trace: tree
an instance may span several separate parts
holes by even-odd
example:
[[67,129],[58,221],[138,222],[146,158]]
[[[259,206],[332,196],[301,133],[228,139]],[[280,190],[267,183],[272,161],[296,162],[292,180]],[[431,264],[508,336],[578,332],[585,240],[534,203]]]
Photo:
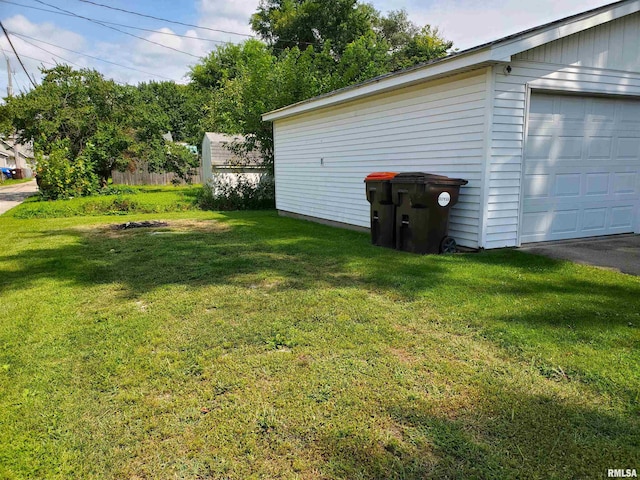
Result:
[[393,11],[383,16],[370,5],[360,3],[356,0],[335,0],[328,9],[326,2],[319,0],[262,0],[251,20],[252,27],[268,45],[252,39],[240,45],[230,45],[218,48],[191,69],[191,84],[194,89],[212,93],[201,125],[209,130],[243,135],[247,138],[246,151],[259,147],[268,166],[272,167],[273,152],[271,124],[262,122],[261,116],[266,112],[334,90],[358,83],[380,75],[446,55],[452,47],[452,43],[442,38],[437,29],[427,26],[421,28],[410,21],[405,10]]
[[389,72],[389,45],[384,39],[380,39],[372,30],[348,45],[340,59],[335,63],[331,77],[331,90],[346,87]]
[[48,70],[42,69],[44,76],[41,85],[26,94],[9,98],[3,107],[3,115],[18,132],[21,140],[34,142],[34,148],[47,155],[53,145],[62,140],[67,141],[70,153],[74,158],[82,151],[87,142],[97,131],[100,124],[108,120],[116,123],[127,117],[127,113],[121,109],[131,103],[131,92],[118,86],[115,82],[106,80],[97,72],[92,70],[84,70],[76,71],[64,64]]
[[439,29],[426,25],[413,35],[406,44],[396,51],[392,53],[390,61],[390,70],[395,71],[407,68],[445,56],[452,50],[453,42],[445,40],[440,34]]
[[140,97],[140,101],[147,105],[154,105],[158,107],[162,115],[166,116],[166,121],[172,134],[174,141],[192,143],[196,144],[200,142],[198,127],[199,122],[203,115],[203,107],[209,99],[209,95],[205,95],[206,90],[200,89],[195,89],[190,85],[180,85],[170,81],[157,82],[153,81],[146,83],[142,83],[137,86]]
[[[7,128],[11,127],[17,131],[21,142],[33,141],[35,151],[43,160],[53,154],[56,168],[64,161],[77,166],[68,171],[65,178],[78,179],[77,172],[90,169],[104,187],[114,169],[123,170],[137,161],[145,161],[152,171],[171,169],[180,175],[189,170],[177,165],[174,157],[169,158],[162,135],[171,128],[171,119],[158,100],[150,100],[148,93],[131,86],[122,86],[106,79],[96,71],[86,69],[76,70],[66,65],[59,65],[54,68],[42,70],[43,76],[42,84],[25,94],[7,99],[7,103],[0,108],[1,124]],[[91,188],[77,188],[69,186],[70,191],[90,192]],[[166,86],[159,89],[172,90]]]
[[261,114],[269,110],[278,103],[276,96],[287,89],[274,88],[274,68],[277,63],[269,48],[264,44],[256,40],[250,40],[240,45],[227,45],[216,48],[201,64],[192,67],[191,78],[195,88],[211,91],[211,102],[202,123],[207,130],[233,134],[244,134],[247,139],[246,150],[260,149],[269,162],[272,149],[271,130],[270,125],[261,122]]
[[334,54],[341,55],[347,45],[369,32],[377,13],[371,5],[360,3],[356,0],[333,0],[329,6],[325,0],[261,0],[258,10],[251,18],[252,29],[264,40],[276,50],[298,47],[302,51],[311,45],[319,51],[330,41]]

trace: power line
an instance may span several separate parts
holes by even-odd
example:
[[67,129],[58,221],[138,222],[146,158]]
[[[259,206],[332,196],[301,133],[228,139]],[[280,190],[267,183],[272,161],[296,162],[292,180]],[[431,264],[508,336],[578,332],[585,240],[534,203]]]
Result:
[[[55,67],[62,64],[54,60],[53,62],[44,60],[37,58],[29,56],[23,54],[22,57],[37,61],[44,65],[50,65]],[[44,51],[60,58],[66,62],[68,62],[80,67],[85,68],[75,63],[69,61],[60,56],[36,46],[38,45],[30,44]],[[127,86],[128,84],[119,81],[114,79],[110,79],[118,84],[123,86]],[[14,78],[16,78],[15,76],[14,74]],[[25,41],[27,40],[22,40]],[[26,42],[29,43],[31,42]]]
[[177,21],[163,18],[141,13],[106,5],[89,0],[79,0],[79,1],[97,6],[130,14],[138,16],[175,24],[189,27],[202,29],[220,33],[224,33],[229,34],[242,36],[250,38],[256,38],[253,35],[230,31],[215,29]]
[[26,91],[23,86],[21,82],[20,82],[15,74],[15,70],[13,78],[17,86],[20,93],[25,93]]
[[15,55],[23,69],[25,73],[31,82],[34,88],[37,88],[36,84],[33,80],[29,75],[24,64],[21,59],[16,50],[2,22],[0,22],[0,26],[2,29]]
[[[236,44],[233,42],[204,38],[178,34],[173,32],[165,32],[157,30],[144,28],[105,20],[92,19],[108,25],[112,25],[148,32],[164,35],[185,38],[194,40],[210,42],[222,44]],[[59,15],[71,17],[75,17],[76,15],[70,13],[66,13],[54,10],[31,6],[22,4],[8,0],[0,0],[1,2],[35,10],[42,11]]]
[[[175,24],[195,28],[216,32],[242,36],[250,38],[256,38],[256,36],[242,33],[224,30],[210,28],[168,19],[132,11],[99,3],[91,0],[77,0],[81,2],[97,6],[138,16]],[[287,42],[294,42],[307,45],[320,46],[318,43],[302,41],[297,40],[285,39],[280,38],[279,40]]]
[[[27,41],[23,39],[26,38],[49,45],[58,48],[80,55],[100,61],[106,63],[122,67],[131,70],[165,79],[172,81],[176,81],[171,78],[138,69],[125,65],[114,62],[73,50],[48,42],[37,38],[22,34],[17,33],[12,31],[11,34],[25,41]],[[43,49],[36,45],[33,46]],[[58,55],[60,58],[63,58]]]
[[[54,61],[49,61],[23,54],[21,54],[20,57],[36,61],[43,65],[47,65],[56,66],[60,64]],[[13,74],[13,78],[19,88],[20,92],[24,93],[27,91],[21,83],[18,78],[14,69]],[[46,52],[51,54],[57,56],[66,62],[73,63],[61,57],[41,48],[36,46],[32,44],[34,46],[41,49]],[[25,70],[25,73],[30,82],[34,83],[35,76],[32,80],[32,77]],[[119,84],[126,85],[121,82],[115,81]],[[15,53],[13,54],[18,57]],[[26,42],[23,38],[22,40]]]
[[[39,62],[43,64],[53,65],[53,66],[57,65],[56,63],[48,61],[42,60],[38,58],[33,57],[26,55],[24,55],[23,53],[22,58],[25,58]],[[31,80],[31,78],[29,75],[25,70],[25,73],[27,73],[27,77]]]
[[85,68],[83,66],[69,60],[61,56],[35,44],[17,35],[13,32],[11,32],[14,36],[18,36],[20,40],[32,46],[61,59],[62,60],[68,63],[76,66],[81,68]]
[[160,43],[150,40],[116,28],[105,24],[99,21],[86,17],[82,16],[61,8],[54,5],[49,4],[41,0],[33,0],[39,3],[56,9],[61,11],[86,20],[99,25],[139,39],[149,43],[153,44],[196,58],[201,59],[201,57]]
[[[237,45],[236,42],[197,37],[193,37],[188,35],[184,35],[173,32],[166,32],[115,22],[87,17],[80,16],[73,13],[64,13],[67,11],[59,11],[26,5],[8,0],[0,0],[0,2],[26,8],[64,16],[80,18],[100,24],[103,26],[112,25],[148,32],[159,34],[167,36],[172,36],[194,40],[229,45]],[[290,40],[290,41],[307,45],[320,46],[315,43]],[[271,50],[284,52],[286,49],[270,46]],[[200,27],[194,26],[194,27],[206,30],[219,31],[206,27]],[[179,22],[175,22],[167,20],[171,23],[175,23],[182,24]],[[236,33],[240,36],[245,34]],[[283,41],[289,41],[285,39],[280,39]],[[52,6],[54,9],[59,7]],[[163,45],[166,48],[172,48]],[[255,38],[253,35],[249,37]],[[127,32],[120,32],[127,34]]]
[[[76,66],[80,68],[85,68],[85,67],[77,63],[71,61],[57,54],[45,49],[44,48],[26,40],[24,38],[20,38],[20,40],[54,56],[59,58],[65,62]],[[126,85],[126,84],[117,80],[113,79],[113,81],[121,85]],[[57,45],[49,44],[55,47],[64,49],[63,47],[55,46]],[[58,65],[58,63],[56,62],[51,65]],[[16,34],[12,32],[13,35],[17,35]],[[161,78],[167,78],[166,76]],[[43,42],[46,43],[48,42]]]
[[[21,57],[25,58],[39,62],[44,65],[59,66],[57,65],[61,65],[52,58],[53,62],[40,59],[40,58],[33,57],[26,55],[22,54]],[[23,39],[20,39],[23,41],[50,54],[58,57],[66,62],[70,63],[84,69],[81,65],[70,61],[56,54],[36,45],[29,42]],[[116,80],[112,80],[121,85],[127,85],[124,83],[120,82]],[[14,77],[17,83],[17,78],[14,71]],[[27,77],[31,80],[31,79],[27,73]],[[10,33],[15,35],[15,33],[11,32]]]

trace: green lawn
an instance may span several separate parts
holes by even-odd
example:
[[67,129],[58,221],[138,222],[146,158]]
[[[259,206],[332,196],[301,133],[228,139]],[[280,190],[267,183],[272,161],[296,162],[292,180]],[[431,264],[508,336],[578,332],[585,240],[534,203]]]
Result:
[[[404,479],[433,478],[523,479],[606,478],[607,468],[640,468],[640,279],[608,271],[554,261],[511,250],[449,256],[416,256],[370,246],[367,235],[279,217],[274,212],[218,213],[191,211],[133,215],[24,219],[29,208],[38,208],[28,203],[0,218],[0,465],[0,478],[94,479],[217,478],[287,478]],[[172,223],[165,229],[113,231],[109,223],[158,218]]]
[[31,178],[27,179],[6,179],[3,177],[1,178],[0,179],[0,190],[2,187],[9,186],[19,184],[26,183],[32,180]]
[[47,201],[38,196],[29,197],[26,202],[11,210],[8,215],[19,219],[38,218],[54,218],[78,216],[115,215],[125,215],[133,213],[160,213],[193,210],[197,209],[195,204],[198,186],[137,186],[111,185],[108,190],[113,194],[68,199],[68,200]]

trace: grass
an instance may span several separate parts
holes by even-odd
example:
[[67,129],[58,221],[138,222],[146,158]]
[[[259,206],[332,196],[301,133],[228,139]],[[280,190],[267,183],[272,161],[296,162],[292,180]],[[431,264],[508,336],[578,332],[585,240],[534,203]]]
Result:
[[162,186],[117,186],[110,186],[108,195],[75,198],[67,200],[48,201],[38,196],[30,197],[26,202],[11,210],[7,215],[20,219],[37,218],[59,218],[79,216],[124,215],[135,213],[161,213],[192,210],[196,209],[195,200],[198,187],[194,186],[184,187]]
[[1,178],[0,179],[0,190],[2,187],[26,183],[32,180],[31,178],[25,179],[7,179],[3,177]]
[[[606,468],[640,468],[640,279],[509,250],[450,256],[416,256],[369,246],[367,235],[284,218],[271,212],[217,213],[191,211],[146,215],[22,219],[0,216],[0,233],[6,246],[0,254],[0,477],[61,479],[242,478],[426,478],[606,478]],[[171,226],[149,230],[113,231],[109,223],[160,218]]]

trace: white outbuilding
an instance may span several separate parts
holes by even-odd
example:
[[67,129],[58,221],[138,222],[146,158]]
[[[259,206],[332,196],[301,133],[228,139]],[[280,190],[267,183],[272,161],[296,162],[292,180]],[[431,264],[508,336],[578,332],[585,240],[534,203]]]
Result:
[[263,169],[261,156],[256,152],[240,155],[235,152],[234,147],[244,142],[245,138],[240,135],[231,135],[220,133],[208,132],[204,134],[202,145],[202,181],[206,184],[219,183],[220,181],[234,185],[240,177],[254,184],[258,183],[267,170]]
[[369,227],[369,208],[362,179],[373,171],[423,171],[469,180],[450,216],[450,233],[462,247],[487,248],[518,246],[524,243],[624,233],[640,233],[640,0],[624,0],[485,44],[415,68],[390,74],[265,114],[262,119],[273,122],[277,209],[282,213],[346,226]]

